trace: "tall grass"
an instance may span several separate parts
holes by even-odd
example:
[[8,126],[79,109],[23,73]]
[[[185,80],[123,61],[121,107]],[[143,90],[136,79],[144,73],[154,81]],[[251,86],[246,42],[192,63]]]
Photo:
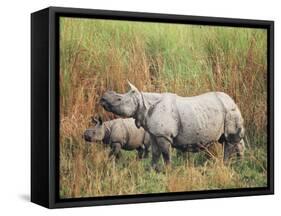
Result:
[[[60,195],[65,198],[125,194],[154,193],[172,191],[183,191],[266,186],[267,172],[266,155],[266,146],[267,106],[266,102],[267,58],[266,30],[256,29],[167,24],[136,22],[100,20],[69,18],[61,18],[60,23],[60,171]],[[137,161],[135,152],[124,152],[119,161],[110,161],[107,156],[108,150],[97,143],[90,145],[85,144],[81,137],[85,128],[89,126],[90,115],[99,114],[106,120],[118,117],[105,111],[98,105],[98,101],[103,92],[110,89],[120,92],[127,92],[127,79],[143,91],[160,92],[173,92],[183,96],[191,96],[210,91],[223,91],[232,96],[240,108],[245,121],[247,150],[244,161],[235,161],[227,167],[222,164],[221,148],[217,146],[215,157],[208,161],[203,153],[190,154],[187,161],[177,155],[172,149],[172,167],[164,172],[158,174],[150,170],[150,160]]]

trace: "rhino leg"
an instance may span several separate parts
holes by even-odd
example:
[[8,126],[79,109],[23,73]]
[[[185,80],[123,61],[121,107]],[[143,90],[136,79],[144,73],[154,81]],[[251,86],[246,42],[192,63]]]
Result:
[[109,157],[112,157],[113,156],[117,158],[118,159],[119,159],[121,155],[121,151],[122,145],[119,143],[111,143],[111,150],[109,154]]
[[177,149],[176,151],[176,155],[178,158],[182,158],[184,160],[189,160],[189,152]]
[[230,136],[226,138],[224,134],[222,134],[218,141],[218,142],[222,144],[224,149],[224,162],[227,163],[227,162],[232,155],[236,153],[237,157],[239,158],[243,158],[244,152],[245,147],[243,139],[237,142],[237,139],[230,139],[234,137],[232,136]]
[[151,143],[150,143],[151,141],[150,136],[146,131],[144,138],[144,143],[143,141],[144,147],[144,158],[148,158],[149,156],[149,150]]
[[158,147],[162,154],[165,164],[168,165],[170,164],[170,153],[169,151],[170,143],[166,138],[162,137],[157,137],[156,140],[157,138],[157,143]]
[[144,145],[144,149],[145,147],[144,152],[144,158],[148,158],[149,156],[149,147],[151,146],[147,145]]
[[239,159],[243,159],[244,156],[245,146],[243,138],[237,145],[236,143],[236,154]]
[[235,149],[235,145],[232,144],[228,142],[225,142],[224,145],[224,163],[227,163],[229,161],[230,157],[233,153]]
[[156,170],[158,173],[160,170],[160,169],[158,165],[158,162],[160,158],[161,154],[161,152],[157,144],[157,142],[155,138],[153,137],[151,137],[151,139],[152,145],[151,143],[152,151],[152,168]]
[[145,148],[143,145],[137,148],[138,155],[138,159],[142,159],[143,158],[143,154],[145,150]]
[[239,143],[236,143],[232,144],[234,143],[225,142],[224,145],[224,162],[227,163],[227,162],[232,155],[235,154],[236,154],[236,155],[239,159],[243,159],[245,147],[243,139],[238,142]]

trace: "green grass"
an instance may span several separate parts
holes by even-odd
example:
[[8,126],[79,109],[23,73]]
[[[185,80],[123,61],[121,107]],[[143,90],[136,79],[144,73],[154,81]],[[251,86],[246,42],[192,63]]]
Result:
[[[61,112],[60,147],[60,193],[62,197],[78,197],[165,192],[266,186],[267,176],[266,132],[267,120],[266,87],[267,79],[267,35],[265,30],[259,29],[171,24],[83,19],[71,18],[61,18],[60,23],[60,104]],[[221,151],[215,159],[207,160],[203,153],[190,154],[188,161],[178,156],[172,150],[172,168],[158,174],[150,170],[150,160],[137,161],[135,152],[123,152],[123,157],[118,161],[110,161],[107,157],[107,150],[98,145],[86,145],[81,138],[82,133],[89,124],[90,115],[99,114],[106,120],[118,117],[107,112],[98,105],[98,101],[103,92],[110,89],[120,92],[127,92],[127,79],[143,91],[160,92],[173,92],[183,96],[191,96],[210,91],[224,91],[234,99],[240,108],[245,121],[247,150],[244,161],[233,161],[227,166],[222,164]]]

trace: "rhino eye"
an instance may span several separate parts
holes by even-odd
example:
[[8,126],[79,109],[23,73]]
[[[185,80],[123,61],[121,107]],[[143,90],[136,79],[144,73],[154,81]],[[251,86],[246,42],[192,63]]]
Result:
[[121,98],[116,99],[119,101],[121,101]]

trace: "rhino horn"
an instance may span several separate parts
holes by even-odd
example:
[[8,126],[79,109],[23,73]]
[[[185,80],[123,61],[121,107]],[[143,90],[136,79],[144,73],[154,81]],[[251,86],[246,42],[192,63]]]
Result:
[[130,82],[128,79],[127,81],[131,89],[132,90],[138,92],[138,89],[131,83]]

